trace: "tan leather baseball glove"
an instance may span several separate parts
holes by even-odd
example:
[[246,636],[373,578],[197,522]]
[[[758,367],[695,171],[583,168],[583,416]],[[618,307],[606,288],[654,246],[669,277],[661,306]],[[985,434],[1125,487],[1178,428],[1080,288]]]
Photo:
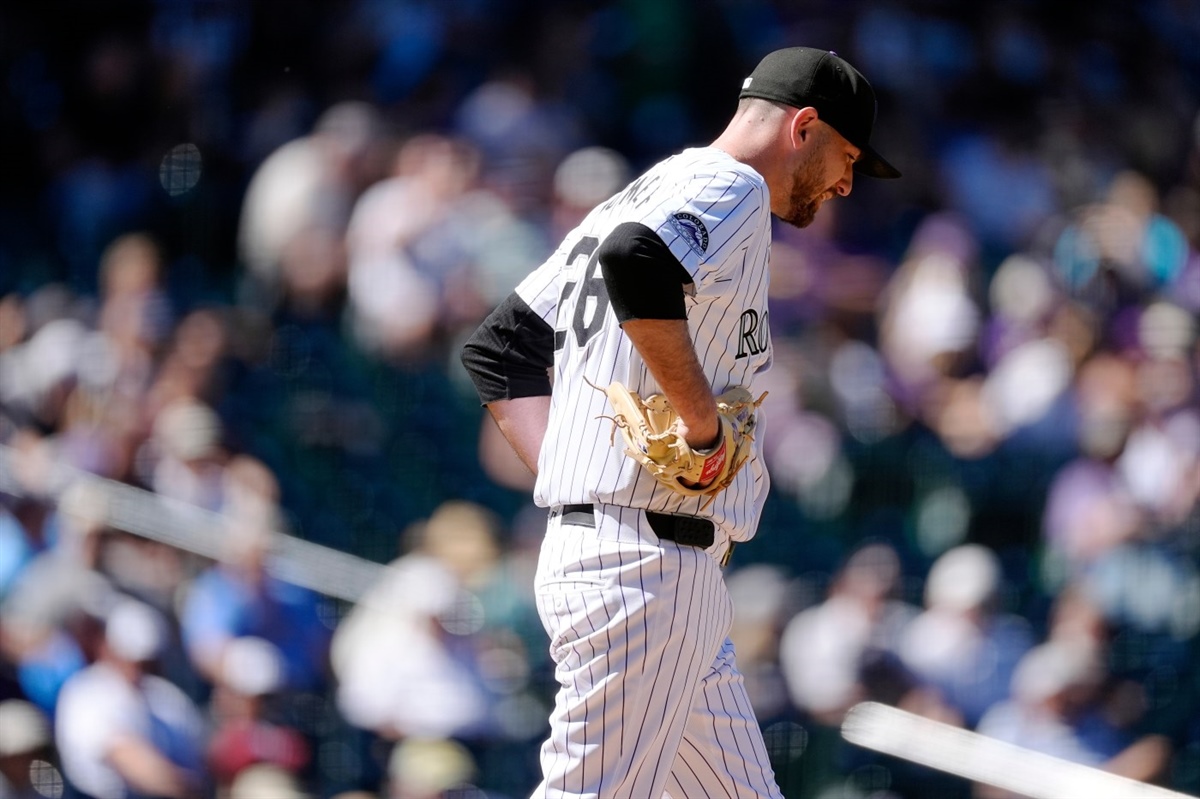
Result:
[[663,485],[684,496],[709,496],[709,502],[732,482],[733,478],[750,457],[758,407],[766,396],[766,391],[756,400],[746,387],[734,386],[716,397],[720,432],[717,443],[709,450],[693,450],[679,433],[680,417],[663,394],[653,394],[643,398],[619,382],[612,382],[605,390],[613,411],[614,431],[620,430],[626,443],[626,453],[637,460]]

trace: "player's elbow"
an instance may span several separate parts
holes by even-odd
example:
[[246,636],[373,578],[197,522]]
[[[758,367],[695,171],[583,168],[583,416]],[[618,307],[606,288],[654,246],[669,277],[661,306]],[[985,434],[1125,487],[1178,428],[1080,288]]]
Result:
[[529,396],[550,395],[551,387],[548,371],[553,361],[553,331],[515,292],[492,312],[467,340],[460,353],[460,360],[468,374],[483,405],[498,400]]

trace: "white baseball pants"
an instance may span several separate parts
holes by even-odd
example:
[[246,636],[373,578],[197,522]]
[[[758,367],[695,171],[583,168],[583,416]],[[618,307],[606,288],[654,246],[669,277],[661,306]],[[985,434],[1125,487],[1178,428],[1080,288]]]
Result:
[[561,517],[552,513],[541,550],[535,586],[540,617],[549,637],[559,688],[550,720],[552,730],[541,750],[542,780],[532,799],[650,799],[667,796],[677,799],[782,799],[728,638],[733,610],[717,557],[698,548],[657,539],[640,510],[596,505],[595,527],[562,523]]

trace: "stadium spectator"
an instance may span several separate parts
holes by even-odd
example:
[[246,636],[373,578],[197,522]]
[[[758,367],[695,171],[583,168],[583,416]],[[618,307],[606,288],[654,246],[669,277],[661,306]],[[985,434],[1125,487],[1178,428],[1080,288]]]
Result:
[[441,351],[490,311],[510,284],[544,256],[547,245],[539,228],[518,216],[508,199],[485,182],[483,155],[469,139],[424,132],[407,139],[398,149],[391,176],[368,187],[355,205],[346,240],[349,253],[349,302],[359,346],[386,359],[421,360]]
[[[0,608],[0,640],[5,656],[12,662],[24,695],[53,719],[59,691],[67,679],[94,659],[103,631],[103,616],[116,591],[112,577],[102,571],[102,552],[112,532],[105,523],[106,507],[95,494],[80,487],[65,492],[59,499],[54,513],[48,519],[53,529],[46,546],[18,572]],[[38,461],[43,441],[31,437],[26,443],[29,449],[17,450],[19,473]],[[44,505],[47,499],[43,494],[38,501]]]
[[1060,563],[1059,569],[1067,576],[1080,573],[1107,551],[1134,537],[1143,524],[1143,516],[1115,465],[1136,422],[1137,412],[1136,368],[1129,360],[1111,352],[1098,352],[1082,365],[1072,391],[1077,422],[1078,456],[1059,469],[1050,480],[1042,523],[1042,531],[1049,555]]
[[279,579],[268,570],[273,541],[280,517],[273,506],[252,506],[227,517],[223,538],[223,558],[199,573],[187,588],[180,610],[180,623],[184,644],[195,667],[210,685],[221,680],[222,665],[228,646],[243,636],[256,636],[276,646],[283,659],[282,691],[299,693],[323,691],[327,685],[330,630],[320,615],[320,597],[310,590]]
[[1036,641],[1031,624],[1002,607],[1005,584],[998,555],[983,545],[968,544],[955,547],[940,555],[930,569],[924,588],[924,610],[904,629],[899,646],[900,658],[924,686],[936,692],[951,718],[965,726],[973,728],[990,707],[1008,696],[1010,683],[1018,662]]
[[[1122,725],[1128,718],[1122,713],[1114,713],[1105,705],[1116,696],[1101,653],[1077,640],[1053,639],[1031,648],[1021,659],[1013,675],[1010,698],[997,703],[980,720],[977,731],[990,737],[1070,761],[1101,768],[1139,781],[1150,782],[1160,779],[1169,756],[1170,746],[1162,736],[1155,735],[1140,737]],[[982,788],[980,793],[986,797],[1003,796],[995,789]]]
[[[58,759],[54,750],[51,726],[48,717],[33,704],[21,699],[5,699],[0,702],[0,728],[4,733],[0,738],[0,796],[4,799],[37,799],[53,789],[55,771],[52,763]],[[42,766],[40,774],[34,769],[39,762]]]
[[66,779],[86,795],[99,799],[122,799],[137,794],[177,799],[193,799],[204,795],[207,781],[203,757],[207,731],[199,710],[178,687],[151,672],[152,665],[168,642],[164,619],[150,607],[131,598],[119,601],[105,616],[104,634],[96,661],[74,675],[64,684],[58,703],[55,726],[55,738]]
[[[471,781],[478,775],[478,767],[469,751],[463,745],[451,740],[419,737],[405,740],[396,744],[389,755],[387,781],[380,799],[446,799],[463,794],[472,795]],[[475,793],[482,795],[481,791],[474,789]]]
[[[340,249],[353,206],[360,192],[377,177],[376,150],[383,134],[378,109],[368,103],[349,101],[334,104],[320,115],[309,134],[291,140],[274,150],[255,170],[245,191],[238,227],[238,249],[248,272],[246,289],[257,305],[272,309],[285,301],[311,311],[325,304],[344,284],[344,265],[338,257],[328,258]],[[309,258],[312,247],[319,247],[320,258]]]
[[283,685],[283,660],[277,649],[266,640],[248,636],[232,640],[225,649],[219,682],[215,685],[209,702],[212,718],[212,732],[207,744],[206,760],[219,792],[231,791],[234,783],[246,787],[239,779],[245,771],[258,764],[270,764],[300,780],[307,775],[311,754],[308,742],[301,732],[276,721],[272,707]]
[[494,730],[487,690],[478,671],[478,631],[482,622],[482,609],[447,565],[433,556],[415,551],[392,562],[385,576],[364,595],[335,631],[332,649],[332,662],[337,681],[337,704],[342,714],[353,724],[392,741],[413,737],[474,739]]
[[[896,655],[902,632],[917,612],[917,608],[897,597],[901,575],[901,565],[895,549],[888,543],[875,542],[865,544],[852,553],[834,576],[823,601],[799,612],[786,623],[780,643],[779,658],[792,700],[798,708],[825,725],[837,727],[847,708],[870,697],[873,686],[866,685],[864,666],[879,658],[898,666]],[[905,677],[897,671],[894,681],[903,682]]]
[[295,774],[280,766],[269,764],[256,764],[242,770],[229,787],[227,795],[228,799],[263,799],[267,797],[274,799],[313,799],[312,793],[305,789],[304,783]]

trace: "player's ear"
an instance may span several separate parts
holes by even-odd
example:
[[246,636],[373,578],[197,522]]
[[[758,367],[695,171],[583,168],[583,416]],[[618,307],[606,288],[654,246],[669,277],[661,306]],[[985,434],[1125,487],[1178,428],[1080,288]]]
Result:
[[818,118],[816,110],[809,106],[795,111],[791,118],[791,137],[794,148],[807,143],[809,137],[812,133],[812,128]]

